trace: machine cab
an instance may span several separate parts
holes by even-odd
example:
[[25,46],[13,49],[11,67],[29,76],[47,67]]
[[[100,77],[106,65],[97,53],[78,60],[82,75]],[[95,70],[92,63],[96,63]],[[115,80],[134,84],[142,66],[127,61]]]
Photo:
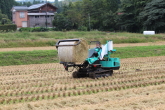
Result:
[[[89,64],[95,64],[95,62],[99,63],[100,64],[102,68],[106,68],[109,69],[107,68],[119,69],[120,65],[120,59],[118,58],[112,58],[109,56],[117,50],[113,49],[113,41],[107,41],[107,42],[106,44],[101,47],[103,48],[93,48],[89,49],[88,54],[88,58],[85,60],[87,60]],[[98,42],[96,41],[92,41],[96,43]]]
[[91,48],[93,49],[89,49],[88,52],[88,58],[92,57],[95,51],[95,48]]

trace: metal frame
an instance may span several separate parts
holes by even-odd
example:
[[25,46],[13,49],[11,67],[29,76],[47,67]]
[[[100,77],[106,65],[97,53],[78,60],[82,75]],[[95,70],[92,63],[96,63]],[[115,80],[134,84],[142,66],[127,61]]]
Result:
[[[56,44],[56,48],[64,46],[75,46],[80,44],[81,40],[79,39],[68,39],[66,40],[59,40]],[[62,42],[72,42],[73,41],[77,41],[79,42],[75,44],[65,45],[58,45]]]

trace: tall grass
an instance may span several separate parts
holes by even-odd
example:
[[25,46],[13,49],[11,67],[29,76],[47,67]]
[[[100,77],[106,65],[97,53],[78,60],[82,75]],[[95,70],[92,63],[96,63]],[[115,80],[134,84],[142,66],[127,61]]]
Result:
[[152,42],[165,40],[165,35],[161,34],[153,35],[146,35],[134,33],[119,32],[115,33],[114,32],[110,33],[97,31],[86,32],[78,31],[60,32],[56,31],[57,32],[53,31],[49,32],[20,32],[0,33],[0,48],[25,47],[29,47],[48,46],[52,46],[60,39],[68,39],[79,38],[83,38],[87,40],[88,41],[92,41],[92,40],[96,41],[97,40],[103,42],[101,43],[105,43],[107,39],[108,40],[113,40],[115,44],[116,43],[133,43]]

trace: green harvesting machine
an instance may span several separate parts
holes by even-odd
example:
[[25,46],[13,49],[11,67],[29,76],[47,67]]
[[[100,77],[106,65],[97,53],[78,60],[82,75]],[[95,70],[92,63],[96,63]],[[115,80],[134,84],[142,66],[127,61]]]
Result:
[[[68,68],[72,67],[78,69],[72,73],[72,76],[75,78],[88,77],[92,78],[96,78],[110,76],[113,74],[113,70],[119,70],[120,66],[120,59],[118,58],[112,58],[111,55],[113,53],[117,50],[115,49],[113,49],[113,41],[109,40],[105,45],[100,46],[100,42],[98,41],[92,41],[91,40],[90,45],[95,42],[96,46],[95,48],[89,48],[88,52],[88,56],[87,57],[82,64],[77,64],[73,62],[60,62],[60,64],[63,64],[66,71],[68,71]],[[56,48],[63,46],[74,46],[78,45],[82,42],[81,41],[80,39],[70,39],[66,40],[59,40],[56,44]],[[72,42],[70,41],[74,42],[72,41],[78,42],[78,43],[71,45],[66,45],[68,41],[69,42]],[[65,42],[65,45],[60,45],[61,42]]]

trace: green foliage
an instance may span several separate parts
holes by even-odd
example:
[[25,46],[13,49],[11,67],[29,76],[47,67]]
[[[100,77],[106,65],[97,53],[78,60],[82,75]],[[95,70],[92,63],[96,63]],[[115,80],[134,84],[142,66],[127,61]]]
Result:
[[117,11],[118,10],[118,6],[119,0],[106,0],[106,8],[108,11],[112,11],[113,13]]
[[103,20],[102,25],[103,30],[110,31],[114,31],[116,28],[116,23],[115,18],[116,20],[116,14],[111,11],[108,12],[103,14],[102,17]]
[[55,0],[55,6],[58,8],[59,7],[58,0]]
[[4,25],[5,24],[10,24],[11,22],[8,18],[8,16],[4,14],[3,15],[0,9],[0,24]]
[[16,65],[34,64],[50,63],[56,63],[58,62],[57,51],[55,50],[48,50],[44,51],[38,50],[36,51],[28,51],[12,52],[0,52],[0,58],[1,58],[0,62],[0,66]]
[[58,30],[60,30],[64,29],[68,30],[75,29],[80,29],[82,25],[83,26],[88,27],[88,30],[92,29],[107,30],[114,30],[116,22],[115,21],[115,16],[116,18],[117,14],[115,14],[118,8],[119,0],[113,1],[115,0],[83,0],[81,1],[73,2],[69,2],[68,5],[65,5],[64,4],[62,13],[61,13],[57,15],[56,16],[53,23],[56,28],[57,26]]
[[19,31],[22,32],[30,32],[34,29],[33,28],[27,27],[25,28],[20,28]]
[[34,4],[40,3],[38,2],[36,3],[35,1],[33,4],[30,2],[25,2],[21,5],[28,6],[29,7],[30,6]]
[[71,28],[73,25],[69,18],[66,17],[62,14],[56,14],[54,21],[53,19],[53,24],[56,28],[57,30],[61,31],[63,29],[69,30],[73,29]]
[[147,3],[151,1],[152,0],[123,0],[121,3],[121,12],[122,14],[118,16],[117,21],[118,21],[117,24],[119,29],[124,31],[135,32],[140,32],[140,31],[142,28],[142,21],[139,21],[138,17],[140,12],[142,11],[146,4]]
[[33,4],[37,4],[41,2],[39,1],[33,0]]
[[87,31],[88,28],[84,26],[82,26],[77,29],[80,31]]
[[5,25],[0,25],[0,31],[3,32],[16,31],[17,30],[17,26],[14,24],[9,24]]
[[117,50],[114,54],[110,55],[113,57],[126,58],[132,58],[141,57],[145,57],[160,56],[164,56],[165,52],[165,47],[164,45],[162,46],[143,46],[127,47],[119,47],[114,49],[118,49]]
[[7,18],[11,19],[12,18],[11,9],[13,6],[17,4],[15,1],[16,0],[0,0],[0,9],[2,12],[2,14],[7,15]]
[[25,28],[20,28],[19,31],[22,32],[45,32],[49,30],[51,30],[51,29],[40,27],[30,28],[32,27],[27,27]]
[[[164,12],[165,1],[163,0],[156,0],[158,1],[152,0],[120,0],[85,0],[73,2],[73,0],[64,0],[63,2],[58,2],[58,6],[61,3],[62,3],[60,10],[61,13],[55,17],[53,23],[56,28],[57,26],[57,30],[75,30],[79,30],[81,26],[89,27],[88,28],[88,30],[92,29],[96,30],[94,29],[105,31],[118,31],[141,32],[145,29],[150,30],[155,30],[158,32],[164,32],[165,21],[164,17],[165,10]],[[57,0],[55,0],[55,1],[57,5]]]
[[46,28],[40,27],[36,27],[32,29],[32,32],[45,32],[49,30]]
[[145,6],[144,11],[141,12],[139,18],[144,21],[143,24],[145,30],[155,30],[157,32],[165,32],[165,27],[164,29],[165,25],[165,0],[151,0],[153,1],[149,3]]

